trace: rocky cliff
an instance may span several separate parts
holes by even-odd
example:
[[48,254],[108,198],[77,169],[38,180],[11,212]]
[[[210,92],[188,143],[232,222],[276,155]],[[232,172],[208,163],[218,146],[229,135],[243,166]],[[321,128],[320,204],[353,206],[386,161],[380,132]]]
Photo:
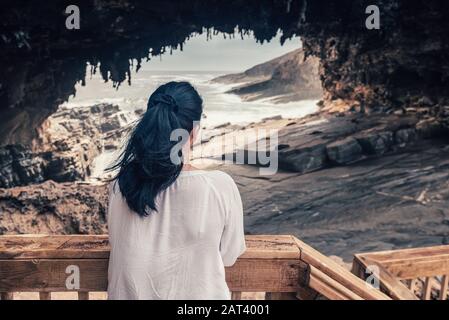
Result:
[[48,181],[41,184],[0,190],[0,234],[103,234],[107,232],[106,219],[107,197],[107,187],[103,185],[97,185],[81,183],[56,183],[52,181]]
[[[355,0],[293,0],[171,1],[89,0],[79,1],[81,13],[81,29],[76,31],[65,29],[65,8],[72,2],[64,0],[42,2],[5,0],[1,2],[0,19],[0,108],[2,115],[0,122],[0,145],[19,143],[31,145],[42,123],[74,90],[75,83],[84,79],[86,71],[86,61],[98,67],[103,77],[117,85],[129,79],[132,63],[138,69],[142,59],[167,52],[173,48],[180,48],[187,39],[197,33],[208,32],[212,37],[213,32],[234,33],[237,25],[242,35],[252,30],[259,41],[270,40],[281,28],[285,39],[295,34],[302,36],[306,56],[315,55],[320,59],[320,75],[324,91],[325,104],[340,103],[346,106],[371,111],[405,110],[410,105],[445,106],[449,99],[449,31],[449,2],[440,0]],[[366,7],[374,4],[379,7],[381,16],[381,30],[369,30],[365,27]]]
[[70,182],[87,180],[91,174],[93,161],[99,154],[105,151],[117,149],[130,128],[127,124],[137,116],[137,114],[121,111],[117,105],[105,104],[100,104],[89,107],[61,108],[45,121],[39,136],[36,140],[34,148],[19,144],[0,147],[0,188],[8,188],[41,183],[48,180],[52,180],[56,182]]
[[319,60],[314,57],[305,58],[304,51],[300,48],[282,56],[261,64],[255,66],[241,73],[222,76],[211,80],[218,83],[234,84],[245,83],[235,87],[227,92],[239,95],[245,101],[251,101],[268,98],[274,102],[282,103],[308,99],[321,99],[323,93],[319,76]]

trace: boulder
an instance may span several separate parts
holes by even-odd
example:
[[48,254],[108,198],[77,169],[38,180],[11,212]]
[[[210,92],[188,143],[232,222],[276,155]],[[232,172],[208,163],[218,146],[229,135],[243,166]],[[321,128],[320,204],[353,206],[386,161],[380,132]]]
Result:
[[42,182],[45,179],[43,170],[44,164],[44,160],[40,157],[35,155],[28,149],[21,145],[12,145],[0,148],[0,188],[7,188],[15,186]]
[[356,139],[350,137],[345,139],[334,142],[330,144],[326,147],[327,154],[330,160],[335,163],[340,164],[346,164],[354,162],[358,160],[362,157],[362,146],[358,143]]
[[230,122],[226,122],[226,123],[221,124],[214,127],[213,129],[223,129],[231,125],[231,124]]
[[413,128],[408,128],[404,129],[401,129],[395,132],[395,143],[399,145],[403,145],[408,144],[416,140],[417,138],[417,133],[415,129]]
[[100,154],[103,148],[107,150],[115,150],[120,143],[122,135],[129,129],[121,126],[128,121],[117,105],[99,104],[90,107],[62,108],[48,119],[46,126],[42,131],[40,142],[34,150],[20,145],[12,145],[0,148],[0,188],[8,188],[41,183],[47,180],[52,180],[58,182],[70,182],[84,180],[91,174],[90,166],[94,158]]
[[108,120],[108,121],[101,124],[100,128],[102,133],[107,133],[112,131],[117,130],[121,128],[121,124],[120,120],[117,116],[113,118]]
[[418,105],[427,106],[433,106],[435,103],[432,99],[427,96],[424,96],[420,98],[417,103]]
[[58,182],[69,182],[81,180],[85,179],[88,172],[88,167],[84,167],[82,162],[75,153],[72,155],[67,155],[63,156],[59,155],[52,155],[45,168],[45,176],[46,180],[52,180]]
[[444,133],[445,129],[443,123],[438,120],[434,118],[429,119],[421,120],[416,126],[417,133],[422,137],[428,139],[428,138],[432,138],[440,136]]
[[98,105],[98,106],[103,114],[103,116],[108,117],[117,113],[120,112],[120,107],[117,105],[106,103],[102,103]]
[[326,166],[328,161],[326,151],[326,146],[323,144],[318,144],[308,148],[289,150],[291,149],[280,150],[278,157],[279,167],[282,169],[301,173],[305,173],[317,170],[322,168]]
[[107,206],[107,185],[97,185],[81,183],[56,183],[51,180],[40,184],[3,189],[0,188],[0,234],[106,234],[107,230],[106,214]]
[[382,155],[386,153],[392,146],[394,141],[392,132],[387,131],[385,132],[381,132],[363,133],[355,137],[357,141],[362,148],[363,152],[369,155]]
[[445,118],[449,117],[449,106],[443,106],[440,111],[440,115],[441,117],[445,117]]
[[281,120],[283,119],[282,115],[275,115],[277,116],[267,117],[262,119],[262,122],[272,121]]

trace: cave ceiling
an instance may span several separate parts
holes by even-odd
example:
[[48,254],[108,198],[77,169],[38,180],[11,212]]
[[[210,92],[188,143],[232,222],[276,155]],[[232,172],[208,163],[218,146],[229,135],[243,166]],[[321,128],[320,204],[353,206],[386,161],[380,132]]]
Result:
[[[184,43],[191,37],[205,32],[212,36],[247,36],[250,32],[260,42],[270,41],[281,30],[282,41],[293,36],[301,36],[306,54],[315,55],[321,59],[321,77],[326,99],[362,100],[369,105],[386,104],[397,106],[407,102],[415,96],[432,95],[437,102],[445,101],[447,93],[440,92],[448,86],[448,1],[430,0],[426,1],[386,0],[369,1],[359,0],[228,0],[156,1],[134,0],[46,1],[2,0],[0,6],[0,113],[0,144],[17,143],[31,143],[44,120],[75,92],[75,84],[85,81],[87,64],[94,66],[91,71],[100,73],[105,80],[116,86],[128,81],[132,86],[131,69],[138,69],[142,61],[175,50],[181,50]],[[381,30],[367,30],[365,26],[366,6],[377,4],[381,12]],[[81,25],[79,30],[69,30],[65,27],[67,6],[75,4],[80,8]]]

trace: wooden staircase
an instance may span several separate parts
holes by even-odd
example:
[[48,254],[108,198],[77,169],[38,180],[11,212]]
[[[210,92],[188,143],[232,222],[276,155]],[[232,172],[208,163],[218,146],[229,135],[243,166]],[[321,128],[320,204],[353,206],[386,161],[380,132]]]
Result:
[[374,266],[378,268],[379,273],[381,290],[385,292],[394,299],[408,300],[419,298],[423,300],[447,300],[449,295],[448,289],[449,275],[449,245],[441,246],[388,251],[370,253],[356,254],[354,257],[352,272],[365,280],[365,271],[368,266]]

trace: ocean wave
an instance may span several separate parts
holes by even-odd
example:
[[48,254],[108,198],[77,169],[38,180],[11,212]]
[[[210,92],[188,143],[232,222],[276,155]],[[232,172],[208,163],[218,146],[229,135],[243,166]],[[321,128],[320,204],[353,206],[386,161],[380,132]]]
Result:
[[276,97],[250,102],[244,102],[238,95],[224,93],[239,84],[221,84],[210,81],[219,74],[211,72],[206,73],[182,72],[153,73],[149,71],[144,71],[133,77],[133,86],[122,85],[117,91],[110,83],[105,83],[99,78],[88,79],[86,87],[77,87],[77,95],[62,105],[66,107],[86,107],[101,103],[118,104],[123,110],[130,111],[145,107],[148,97],[160,84],[170,81],[189,81],[198,89],[203,98],[207,117],[204,121],[205,126],[213,126],[228,122],[235,124],[242,124],[259,121],[264,118],[280,115],[286,118],[303,117],[318,110],[315,100],[308,100],[276,104],[271,101]]

